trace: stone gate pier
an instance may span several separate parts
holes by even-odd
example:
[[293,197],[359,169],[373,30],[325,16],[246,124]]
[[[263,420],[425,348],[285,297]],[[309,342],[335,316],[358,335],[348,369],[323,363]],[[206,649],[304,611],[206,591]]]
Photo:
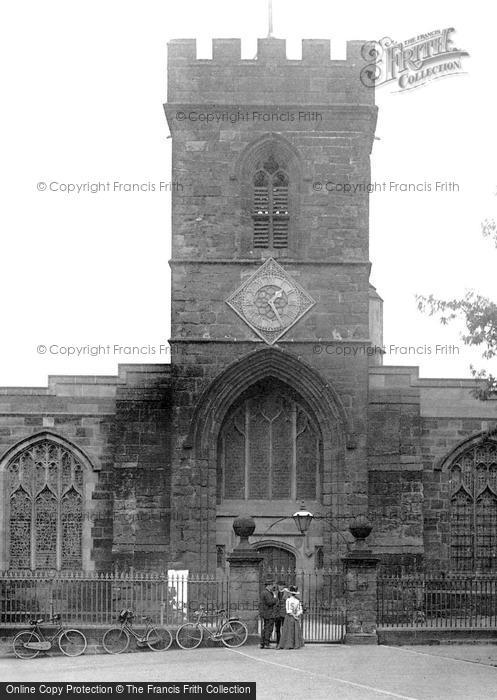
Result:
[[255,530],[255,521],[249,515],[241,515],[234,520],[233,525],[234,532],[240,539],[238,544],[227,558],[230,568],[229,590],[230,602],[230,613],[239,616],[240,620],[246,624],[250,635],[257,635],[258,628],[261,565],[263,560],[263,555],[253,548],[248,539]]

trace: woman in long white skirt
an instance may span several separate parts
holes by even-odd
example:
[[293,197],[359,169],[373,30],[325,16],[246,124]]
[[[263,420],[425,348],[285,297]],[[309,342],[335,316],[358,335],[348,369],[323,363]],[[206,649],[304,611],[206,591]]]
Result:
[[302,605],[298,597],[299,595],[297,588],[294,585],[289,588],[290,595],[286,601],[286,616],[284,621],[279,645],[277,649],[298,649],[304,646],[301,624],[301,619],[303,610]]

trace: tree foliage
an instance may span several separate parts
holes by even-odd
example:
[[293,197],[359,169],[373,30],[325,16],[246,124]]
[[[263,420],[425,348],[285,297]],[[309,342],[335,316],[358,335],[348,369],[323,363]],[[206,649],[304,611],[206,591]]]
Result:
[[[488,360],[497,356],[497,304],[491,300],[473,291],[469,291],[460,299],[439,300],[432,295],[426,296],[416,295],[418,309],[430,316],[438,317],[441,323],[446,325],[455,320],[462,320],[467,330],[462,335],[463,342],[469,346],[481,346],[482,352],[482,357]],[[477,386],[473,393],[477,398],[484,400],[497,395],[497,377],[486,370],[470,366],[472,375],[477,381]],[[481,223],[483,236],[492,240],[497,248],[497,223],[495,219],[487,219]]]

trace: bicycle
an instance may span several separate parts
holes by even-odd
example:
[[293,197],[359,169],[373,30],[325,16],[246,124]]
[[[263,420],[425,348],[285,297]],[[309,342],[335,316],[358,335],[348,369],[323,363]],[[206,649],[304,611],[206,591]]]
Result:
[[179,627],[176,634],[176,640],[178,645],[183,649],[188,650],[197,648],[201,643],[206,632],[209,639],[213,641],[221,641],[226,647],[235,648],[241,646],[246,642],[248,635],[248,630],[245,624],[235,617],[226,617],[226,609],[222,609],[214,611],[214,616],[221,616],[221,620],[217,624],[215,629],[211,630],[201,622],[202,618],[208,615],[205,608],[201,606],[199,610],[195,611],[196,619],[194,622],[188,622]]
[[138,633],[133,629],[134,611],[125,609],[119,613],[118,619],[121,625],[109,628],[104,634],[102,640],[102,644],[105,651],[110,654],[116,654],[125,652],[129,646],[131,635],[135,638],[138,647],[148,646],[152,651],[165,651],[171,646],[173,639],[171,633],[166,629],[157,629],[149,616],[142,616],[142,620],[146,622],[146,628],[143,634]]
[[[66,656],[74,657],[83,654],[87,646],[87,641],[85,636],[81,631],[74,629],[67,629],[60,623],[61,617],[59,614],[55,614],[46,621],[42,618],[29,620],[29,624],[33,629],[20,631],[14,638],[12,643],[14,652],[17,657],[23,659],[31,659],[37,657],[41,651],[50,651],[56,639],[60,650]],[[41,629],[41,625],[54,623],[57,624],[57,629],[53,635],[47,639]]]

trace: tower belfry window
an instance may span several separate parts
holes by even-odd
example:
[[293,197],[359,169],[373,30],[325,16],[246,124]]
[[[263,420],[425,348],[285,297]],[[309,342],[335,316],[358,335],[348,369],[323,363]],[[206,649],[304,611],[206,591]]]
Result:
[[284,249],[288,247],[289,215],[289,181],[284,164],[277,162],[272,153],[268,158],[256,164],[256,170],[253,180],[253,242],[254,248]]

